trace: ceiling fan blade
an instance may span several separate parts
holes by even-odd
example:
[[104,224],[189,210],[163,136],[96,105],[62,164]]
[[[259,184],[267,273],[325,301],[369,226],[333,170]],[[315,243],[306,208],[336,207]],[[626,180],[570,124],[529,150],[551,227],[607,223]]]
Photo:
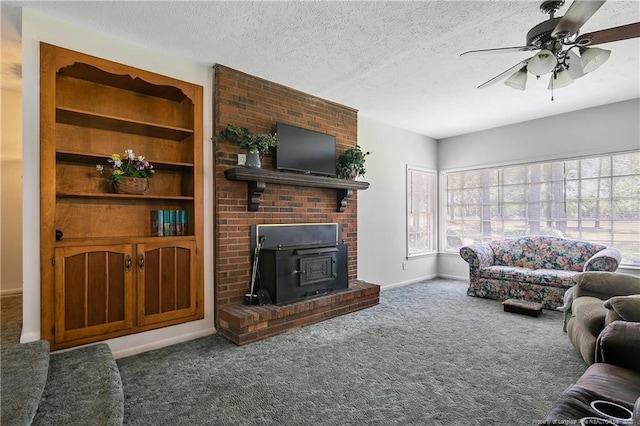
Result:
[[510,47],[489,49],[475,50],[465,52],[459,55],[462,56],[470,55],[489,54],[506,53],[520,51],[525,51],[538,50],[538,48],[534,46],[520,46],[518,47]]
[[564,16],[560,20],[553,31],[551,36],[555,38],[564,38],[572,36],[578,33],[580,29],[595,12],[604,4],[605,0],[574,0]]
[[492,85],[498,81],[502,79],[512,72],[526,65],[530,59],[530,58],[527,59],[522,61],[510,68],[498,75],[487,81],[479,86],[477,87],[479,88],[483,88],[488,87]]
[[592,40],[588,45],[593,45],[640,37],[640,22],[607,29],[581,35],[576,40],[576,44],[581,45],[581,40],[585,40],[587,38],[591,38]]

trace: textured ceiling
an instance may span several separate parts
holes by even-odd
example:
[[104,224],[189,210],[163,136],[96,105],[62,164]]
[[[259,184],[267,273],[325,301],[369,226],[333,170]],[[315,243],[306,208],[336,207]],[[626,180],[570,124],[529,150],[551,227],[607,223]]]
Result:
[[[79,2],[47,1],[6,1],[11,5],[23,7],[149,48],[163,51],[211,65],[217,63],[358,109],[361,115],[438,139],[484,129],[640,97],[640,41],[636,39],[602,45],[612,51],[611,59],[598,70],[555,92],[555,101],[547,89],[548,76],[537,81],[530,75],[526,91],[516,91],[500,83],[485,89],[476,89],[478,85],[532,55],[526,52],[467,57],[458,56],[466,50],[524,45],[527,31],[548,17],[539,11],[539,1],[492,1],[330,2],[215,2],[166,1],[160,2],[104,1]],[[627,1],[608,0],[582,28],[583,33],[640,21],[640,5],[637,0]],[[571,2],[567,2],[557,15],[564,14]]]

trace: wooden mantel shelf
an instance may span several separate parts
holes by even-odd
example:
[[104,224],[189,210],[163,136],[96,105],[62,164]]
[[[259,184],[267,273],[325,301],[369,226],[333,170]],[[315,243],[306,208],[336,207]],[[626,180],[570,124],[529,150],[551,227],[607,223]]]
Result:
[[354,190],[366,190],[369,186],[368,182],[341,179],[311,175],[285,172],[271,171],[260,169],[253,169],[240,167],[225,170],[225,176],[227,180],[248,182],[248,211],[257,211],[259,208],[260,198],[266,187],[266,183],[272,183],[286,185],[325,188],[335,189],[337,196],[337,212],[343,212],[346,208],[349,200],[352,196]]

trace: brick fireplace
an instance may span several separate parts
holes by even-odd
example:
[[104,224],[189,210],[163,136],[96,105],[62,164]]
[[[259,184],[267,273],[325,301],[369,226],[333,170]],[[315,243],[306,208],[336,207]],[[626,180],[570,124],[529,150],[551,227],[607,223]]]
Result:
[[[258,194],[260,201],[258,211],[249,211],[247,192],[251,189],[247,182],[228,179],[225,173],[237,167],[237,154],[242,152],[236,145],[218,140],[215,144],[215,274],[214,293],[216,326],[219,332],[238,344],[249,343],[314,322],[377,304],[379,289],[377,285],[357,281],[357,191],[353,191],[348,203],[342,212],[336,210],[336,190],[328,187],[302,186],[290,182],[270,183]],[[342,239],[348,247],[347,272],[349,287],[348,291],[327,295],[288,306],[244,306],[242,302],[250,281],[252,252],[251,237],[251,226],[269,224],[301,224],[305,223],[340,223],[342,232]],[[250,131],[260,133],[274,132],[277,121],[316,131],[335,135],[337,154],[357,144],[357,111],[353,109],[219,65],[214,67],[214,135],[229,123],[247,127]],[[262,170],[273,171],[271,155],[265,155],[262,161]]]

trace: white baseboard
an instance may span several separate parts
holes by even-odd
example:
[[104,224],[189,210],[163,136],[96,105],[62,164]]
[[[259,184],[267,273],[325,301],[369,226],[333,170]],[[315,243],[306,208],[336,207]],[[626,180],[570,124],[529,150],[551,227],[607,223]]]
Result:
[[438,277],[441,278],[449,279],[467,281],[467,283],[469,279],[468,275],[463,276],[459,276],[442,274],[438,274]]
[[20,343],[27,343],[40,340],[41,339],[40,334],[39,332],[31,332],[29,333],[22,333],[20,337]]
[[410,280],[389,284],[383,285],[379,288],[382,290],[385,290],[404,286],[419,282],[425,281],[431,279],[438,277],[436,276],[438,275],[434,274],[432,275],[416,278]]
[[431,275],[422,277],[406,281],[383,285],[379,288],[382,290],[386,290],[390,289],[404,286],[412,284],[437,278],[451,279],[453,280],[468,281],[468,276],[442,275],[444,274],[433,274]]
[[13,289],[4,289],[0,290],[0,297],[5,296],[10,296],[21,295],[22,293],[22,288],[15,288]]
[[[201,330],[194,332],[159,340],[152,343],[142,345],[133,347],[129,347],[125,349],[117,351],[112,351],[113,355],[116,359],[134,355],[156,349],[195,339],[217,333],[216,329],[207,329],[205,330]],[[105,342],[109,344],[109,341]]]

